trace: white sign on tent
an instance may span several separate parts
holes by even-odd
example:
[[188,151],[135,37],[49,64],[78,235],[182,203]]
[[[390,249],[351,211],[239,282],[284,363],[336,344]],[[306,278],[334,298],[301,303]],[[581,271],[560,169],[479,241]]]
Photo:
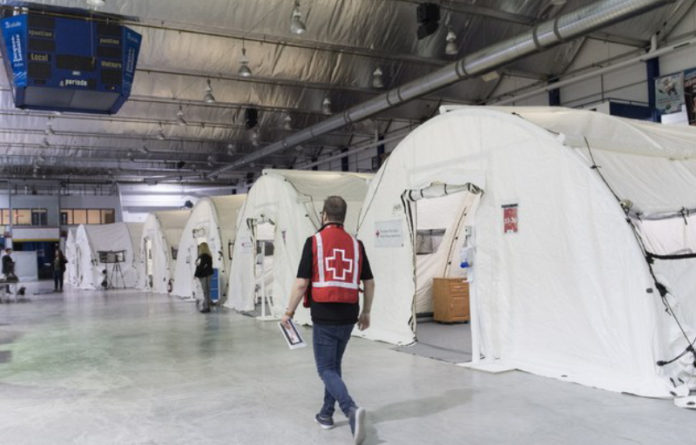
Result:
[[400,220],[390,220],[386,221],[375,221],[375,247],[403,247],[403,234],[401,222]]

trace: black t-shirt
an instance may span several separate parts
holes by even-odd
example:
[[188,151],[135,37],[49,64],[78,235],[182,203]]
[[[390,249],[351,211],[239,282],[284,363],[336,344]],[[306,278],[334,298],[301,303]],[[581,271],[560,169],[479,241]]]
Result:
[[[310,289],[311,315],[313,323],[320,324],[353,324],[358,321],[359,309],[359,303],[319,303],[311,300],[311,287]],[[312,237],[309,237],[305,242],[297,274],[297,278],[307,279],[312,280],[313,269]],[[373,279],[373,274],[362,242],[358,240],[362,258],[362,267],[360,279],[365,280]]]

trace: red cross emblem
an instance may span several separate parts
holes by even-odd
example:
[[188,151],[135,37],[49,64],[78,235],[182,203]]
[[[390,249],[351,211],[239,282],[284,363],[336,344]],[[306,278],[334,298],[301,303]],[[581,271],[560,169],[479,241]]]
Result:
[[344,249],[333,249],[331,257],[326,257],[325,261],[326,265],[326,270],[331,272],[335,280],[346,281],[346,274],[352,273],[353,269],[353,262],[345,259],[346,255]]

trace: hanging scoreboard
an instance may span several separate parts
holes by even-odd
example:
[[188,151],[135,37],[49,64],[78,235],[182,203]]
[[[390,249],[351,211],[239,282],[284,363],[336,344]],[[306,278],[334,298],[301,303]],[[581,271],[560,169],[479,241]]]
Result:
[[141,35],[124,26],[95,20],[90,17],[78,18],[44,14],[30,11],[0,20],[3,42],[2,49],[8,76],[11,81],[15,105],[19,108],[113,114],[117,112],[130,95],[141,42]]

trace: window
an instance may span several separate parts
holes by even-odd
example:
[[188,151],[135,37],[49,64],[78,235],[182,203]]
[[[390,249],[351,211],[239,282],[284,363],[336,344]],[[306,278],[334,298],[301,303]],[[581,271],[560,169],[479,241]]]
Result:
[[80,224],[87,224],[87,210],[85,209],[73,209],[73,224],[77,225]]
[[13,224],[18,225],[32,225],[32,213],[30,209],[13,209]]
[[445,229],[433,229],[429,230],[418,230],[416,234],[416,255],[426,255],[435,253],[438,249],[445,233]]
[[98,209],[88,209],[87,212],[87,223],[90,224],[101,224],[101,211]]
[[110,224],[115,222],[115,213],[114,209],[102,209],[101,212],[101,218],[102,224]]
[[115,209],[61,209],[61,225],[97,224],[110,224],[115,222]]
[[60,224],[63,225],[72,225],[73,223],[73,213],[72,209],[62,209],[60,213]]
[[1,218],[2,222],[0,223],[3,225],[9,225],[10,223],[10,213],[9,209],[2,209],[2,213]]
[[47,220],[47,209],[31,209],[31,226],[44,226],[48,225]]

